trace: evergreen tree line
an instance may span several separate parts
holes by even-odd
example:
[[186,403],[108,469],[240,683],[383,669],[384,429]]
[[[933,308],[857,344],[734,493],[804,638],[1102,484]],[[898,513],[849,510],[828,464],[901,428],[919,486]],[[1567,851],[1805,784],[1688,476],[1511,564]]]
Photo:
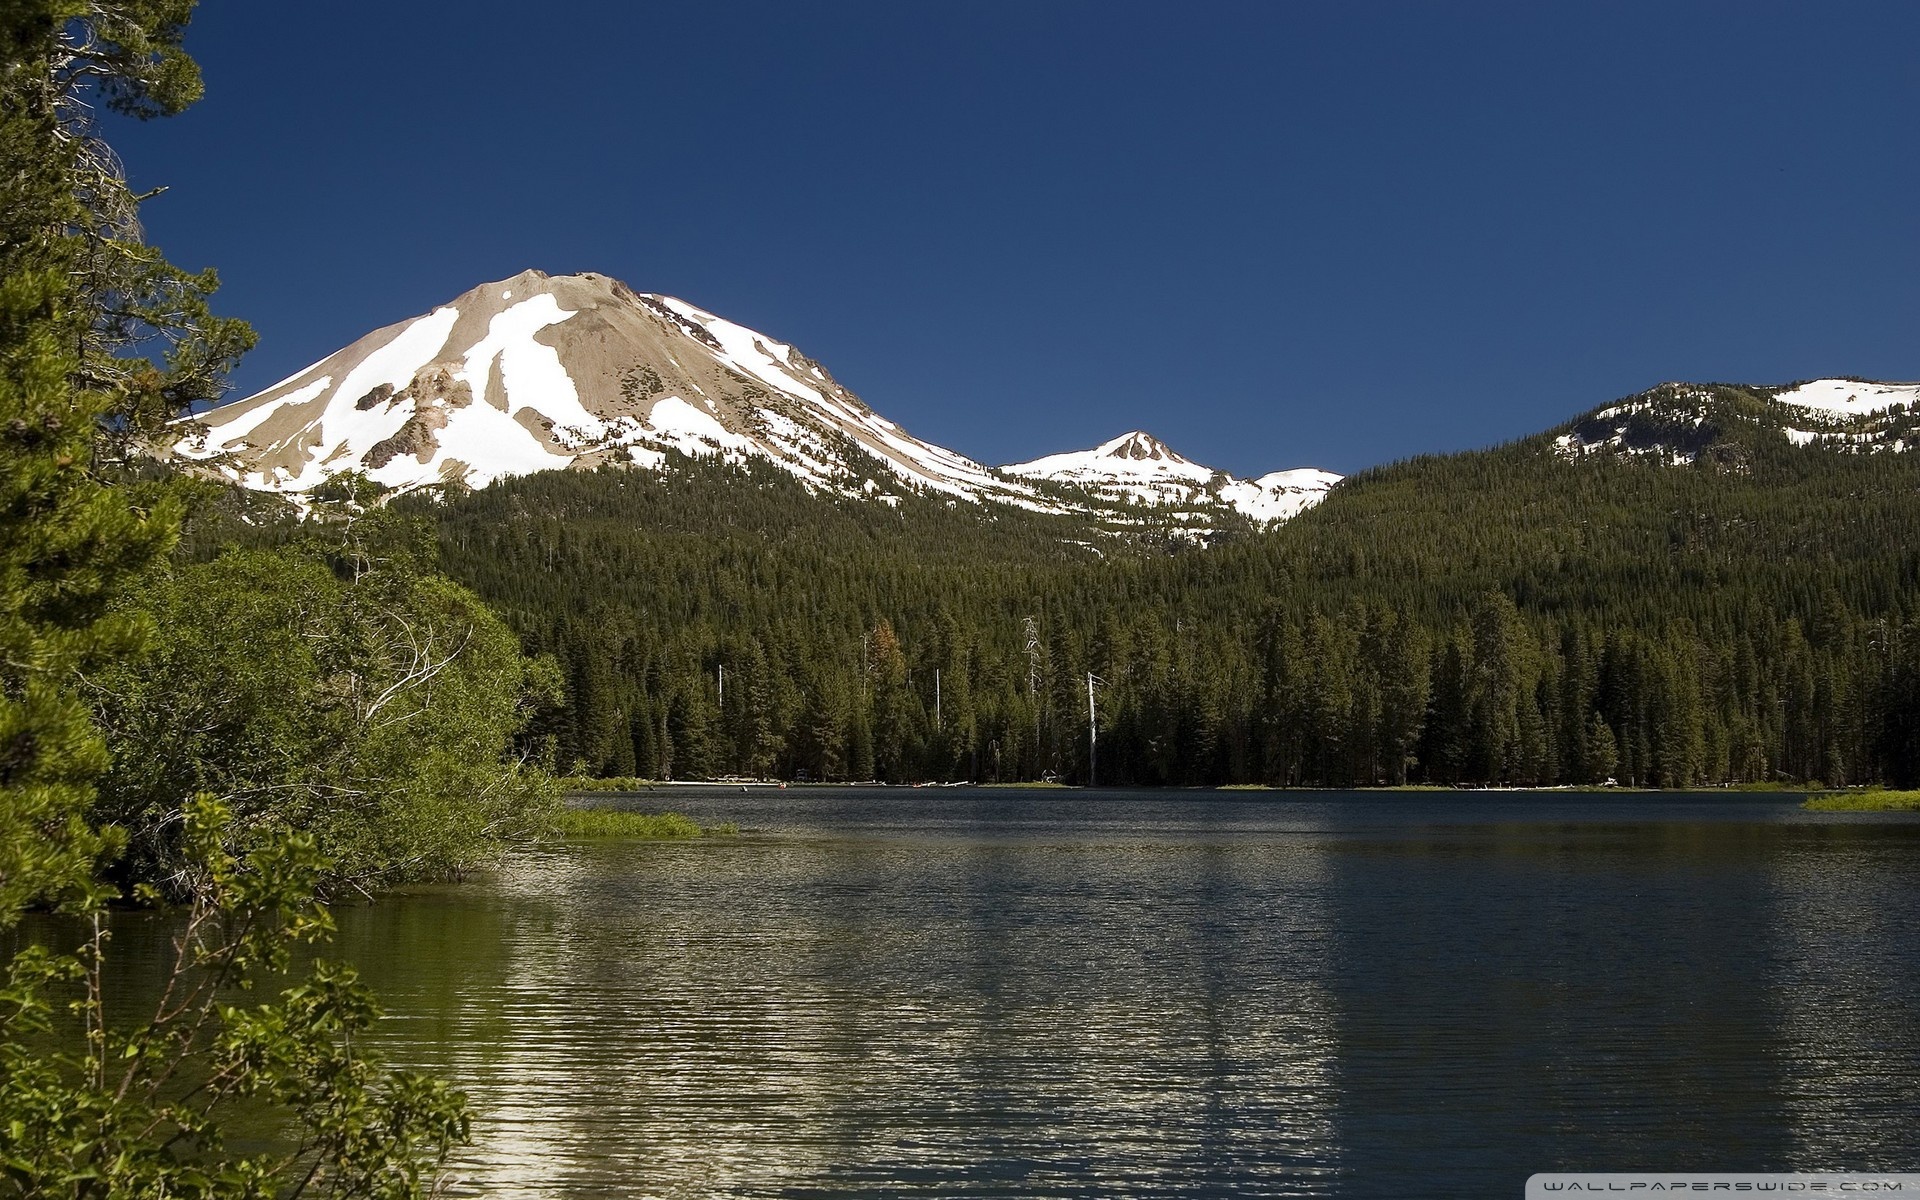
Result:
[[[1911,782],[1920,771],[1915,712],[1920,689],[1920,557],[1904,532],[1920,527],[1915,468],[1905,457],[1798,448],[1754,433],[1750,442],[1682,468],[1615,455],[1568,463],[1538,438],[1487,452],[1413,460],[1351,479],[1322,506],[1271,532],[1237,531],[1204,548],[1150,527],[1116,535],[1050,517],[915,499],[891,507],[812,495],[774,469],[686,459],[665,475],[613,470],[533,476],[442,501],[406,500],[399,507],[438,524],[443,567],[491,602],[532,652],[553,657],[566,681],[566,700],[539,726],[562,766],[598,775],[692,778],[738,775],[826,780],[1062,780],[1140,785],[1619,784],[1678,787],[1766,781]],[[1099,750],[1089,763],[1089,673]]]

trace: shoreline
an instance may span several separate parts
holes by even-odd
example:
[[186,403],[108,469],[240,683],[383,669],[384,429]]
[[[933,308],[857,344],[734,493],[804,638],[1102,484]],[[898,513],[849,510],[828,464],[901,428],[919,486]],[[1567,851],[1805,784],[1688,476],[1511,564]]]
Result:
[[561,780],[561,794],[568,798],[645,795],[653,792],[693,790],[748,793],[786,791],[823,791],[852,789],[902,791],[1041,791],[1160,794],[1227,793],[1319,794],[1422,794],[1741,795],[1792,797],[1861,795],[1873,792],[1838,792],[1805,785],[1703,785],[1679,788],[1566,784],[1552,785],[1434,785],[1288,786],[1253,784],[1205,785],[1132,785],[1094,786],[1049,782],[983,783],[970,781],[934,783],[889,783],[874,780],[841,782],[740,780],[599,781],[583,786],[575,780]]

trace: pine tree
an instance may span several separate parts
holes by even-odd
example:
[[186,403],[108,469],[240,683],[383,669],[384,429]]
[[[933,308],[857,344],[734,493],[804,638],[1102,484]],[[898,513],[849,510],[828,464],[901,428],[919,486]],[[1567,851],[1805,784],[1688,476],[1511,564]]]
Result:
[[165,552],[175,534],[176,512],[171,506],[141,513],[89,473],[94,423],[109,407],[102,395],[71,388],[73,360],[59,349],[58,333],[64,323],[53,277],[28,273],[0,281],[0,927],[12,923],[25,905],[44,898],[89,896],[92,861],[107,848],[106,840],[88,830],[83,815],[92,797],[92,781],[106,766],[105,749],[75,688],[80,674],[138,650],[148,630],[143,620],[109,610],[116,591]]
[[[181,273],[140,240],[133,201],[93,120],[99,108],[140,117],[171,115],[199,96],[199,72],[178,47],[193,0],[12,0],[0,6],[0,930],[13,926],[29,904],[57,902],[86,914],[91,935],[75,954],[18,942],[8,944],[6,1002],[0,1014],[0,1157],[9,1189],[21,1195],[248,1197],[317,1185],[336,1195],[417,1196],[468,1124],[464,1101],[440,1082],[378,1070],[360,1046],[378,1011],[349,969],[321,966],[278,1000],[247,1007],[228,1003],[249,983],[285,978],[291,945],[321,939],[331,926],[317,895],[323,864],[310,837],[284,829],[238,832],[218,801],[176,796],[189,895],[164,1012],[130,1026],[101,1000],[108,947],[97,861],[121,839],[90,828],[84,815],[109,756],[76,689],[83,675],[132,658],[151,625],[118,600],[175,542],[180,510],[165,494],[108,486],[108,454],[187,405],[217,393],[224,369],[252,335],[204,309],[213,276]],[[299,1150],[283,1158],[235,1154],[221,1137],[237,1103],[249,1107],[250,1129],[274,1128]],[[56,1001],[50,985],[75,982],[81,999]],[[221,1081],[196,1092],[182,1078]]]
[[1592,777],[1591,782],[1604,783],[1612,780],[1618,765],[1617,742],[1613,731],[1598,712],[1591,714],[1584,755],[1587,768]]

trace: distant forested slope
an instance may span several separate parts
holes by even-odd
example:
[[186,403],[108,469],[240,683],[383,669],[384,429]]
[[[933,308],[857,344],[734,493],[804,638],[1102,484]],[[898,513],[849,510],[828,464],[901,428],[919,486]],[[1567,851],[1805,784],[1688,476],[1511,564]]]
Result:
[[1622,449],[1568,461],[1545,436],[1482,452],[1421,458],[1357,475],[1318,508],[1271,532],[1238,531],[1203,549],[1166,530],[1114,537],[1059,518],[910,497],[897,505],[817,498],[780,474],[695,461],[663,475],[616,471],[528,476],[443,502],[401,502],[437,525],[444,568],[490,600],[533,650],[555,656],[569,680],[568,702],[547,726],[562,762],[609,774],[690,777],[735,773],[824,779],[1087,778],[1087,672],[1096,675],[1101,783],[1627,782],[1671,786],[1782,779],[1911,781],[1917,771],[1915,714],[1920,683],[1920,459],[1793,446],[1761,426],[1713,428],[1692,464]]

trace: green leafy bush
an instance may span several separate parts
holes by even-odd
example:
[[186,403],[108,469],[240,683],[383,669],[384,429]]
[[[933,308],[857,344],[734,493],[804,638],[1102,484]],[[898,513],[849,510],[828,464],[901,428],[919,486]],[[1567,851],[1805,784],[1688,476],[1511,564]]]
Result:
[[235,552],[206,563],[176,567],[126,603],[159,630],[152,653],[100,675],[93,695],[113,752],[94,817],[129,829],[133,878],[174,882],[188,863],[178,835],[179,798],[205,792],[221,798],[241,834],[270,826],[309,831],[331,864],[326,883],[368,889],[409,880],[457,876],[508,841],[537,831],[558,794],[548,775],[515,755],[515,737],[553,685],[540,665],[523,657],[515,637],[468,590],[396,560],[345,573],[310,545]]
[[[12,957],[0,995],[0,1196],[248,1198],[287,1195],[402,1199],[422,1195],[454,1145],[467,1141],[471,1119],[463,1096],[439,1080],[386,1068],[363,1045],[380,1011],[350,967],[321,960],[264,1004],[234,1003],[245,988],[286,978],[294,946],[322,944],[334,927],[316,889],[328,866],[311,836],[275,827],[242,838],[219,802],[201,796],[180,813],[181,858],[190,864],[174,963],[147,1020],[111,1025],[101,987],[109,930],[99,906],[85,915],[91,935],[75,954],[33,944]],[[235,1125],[276,1131],[265,1149],[243,1154],[228,1144],[225,1130]]]

